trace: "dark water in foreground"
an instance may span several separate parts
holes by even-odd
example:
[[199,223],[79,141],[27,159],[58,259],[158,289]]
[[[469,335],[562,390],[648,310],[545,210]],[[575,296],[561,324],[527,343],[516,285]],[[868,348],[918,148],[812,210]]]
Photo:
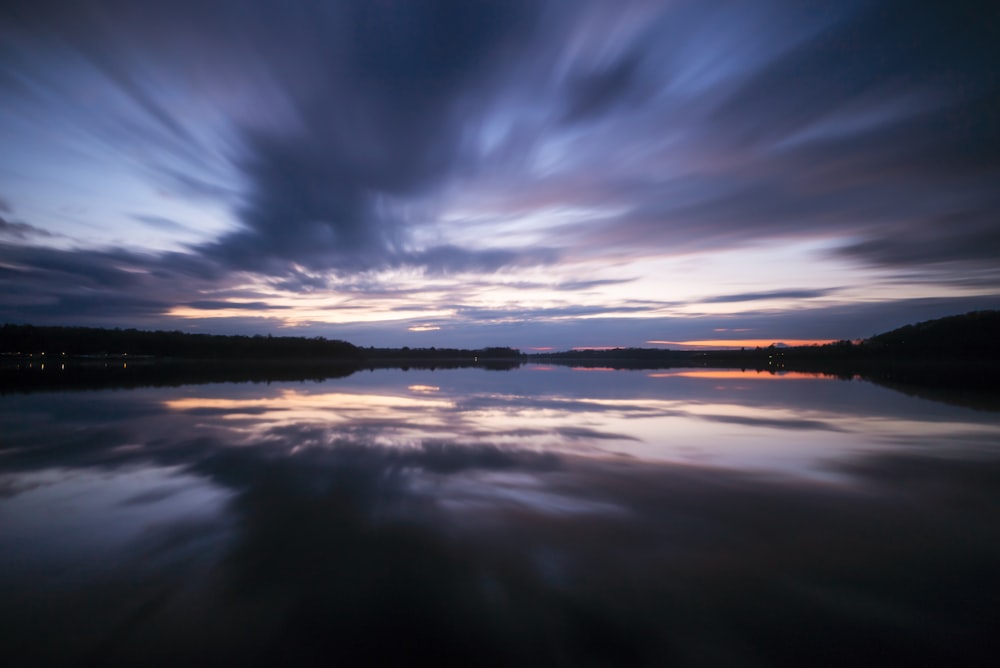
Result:
[[722,371],[589,371],[531,366],[514,371],[375,371],[318,383],[230,384],[0,396],[0,656],[5,666],[72,665],[403,665],[421,661],[447,665],[906,665],[994,665],[1000,580],[1000,415],[913,398],[871,384],[789,374],[783,377]]

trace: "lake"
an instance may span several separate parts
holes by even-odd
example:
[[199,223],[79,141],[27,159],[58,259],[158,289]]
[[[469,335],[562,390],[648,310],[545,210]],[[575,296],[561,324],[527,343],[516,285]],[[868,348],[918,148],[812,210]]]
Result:
[[448,665],[704,665],[991,664],[1000,594],[1000,414],[912,396],[866,382],[796,373],[779,375],[718,369],[606,370],[529,365],[513,370],[367,370],[323,381],[207,384],[0,395],[0,652],[4,665],[403,665],[419,661]]

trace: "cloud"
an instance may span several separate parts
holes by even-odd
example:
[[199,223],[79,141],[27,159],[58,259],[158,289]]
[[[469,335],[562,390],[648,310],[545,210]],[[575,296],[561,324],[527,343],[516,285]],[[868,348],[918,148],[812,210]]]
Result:
[[231,203],[239,200],[239,194],[233,186],[214,182],[205,177],[197,176],[169,168],[160,168],[152,175],[154,179],[161,182],[172,192],[182,197],[197,200],[220,201]]
[[811,299],[826,296],[835,293],[838,289],[801,289],[799,290],[784,290],[720,295],[699,300],[699,303],[726,303],[780,299]]
[[991,278],[995,281],[1000,273],[995,261],[1000,255],[1000,229],[993,214],[977,211],[967,211],[933,218],[911,221],[905,224],[872,231],[859,240],[836,249],[834,254],[873,265],[893,267],[918,267],[933,268],[937,265],[960,263],[970,270],[981,266],[991,270]]
[[706,414],[697,416],[707,421],[755,427],[773,428],[784,430],[792,430],[843,431],[843,429],[832,423],[827,421],[810,419],[794,418],[783,419],[779,418],[760,418],[732,415],[716,415]]
[[0,319],[11,321],[27,321],[42,324],[101,324],[115,326],[162,323],[161,317],[176,303],[189,300],[191,294],[211,285],[217,287],[218,274],[195,258],[181,254],[145,254],[119,250],[66,250],[33,246],[0,245],[0,265],[6,270],[0,273],[0,290],[9,296],[0,303]]
[[[147,172],[177,196],[210,198],[232,205],[241,227],[191,251],[228,268],[281,275],[292,263],[314,269],[357,270],[409,262],[446,263],[429,267],[433,272],[447,271],[449,262],[472,268],[524,262],[523,257],[492,250],[460,258],[453,249],[420,249],[413,246],[399,203],[436,186],[456,165],[463,140],[465,103],[488,90],[488,82],[515,45],[530,36],[538,9],[532,2],[489,0],[472,5],[454,0],[436,0],[418,5],[394,0],[374,6],[361,0],[294,8],[267,1],[250,6],[222,1],[188,12],[170,3],[152,3],[141,12],[130,6],[70,4],[57,16],[26,3],[13,7],[14,27],[26,35],[54,37],[95,72],[95,82],[122,96],[132,112],[117,134],[102,134],[107,144],[148,146],[155,158]],[[229,117],[225,147],[214,146],[181,119],[190,113],[177,77],[190,65],[209,79],[223,79],[237,97],[219,100]],[[218,179],[218,156],[229,167],[231,178]],[[32,72],[36,70],[28,51],[16,53]],[[260,114],[232,104],[244,101],[263,110]],[[148,214],[144,220],[163,223],[161,214]]]
[[399,1],[375,8],[363,1],[337,4],[317,15],[291,13],[271,38],[273,44],[294,43],[275,67],[284,102],[296,108],[297,128],[242,128],[242,156],[237,165],[248,190],[238,215],[244,227],[199,250],[236,268],[267,272],[274,261],[295,262],[307,267],[361,269],[400,262],[401,256],[443,272],[456,261],[461,267],[498,266],[514,258],[499,250],[462,255],[454,247],[408,253],[409,239],[396,205],[401,199],[422,194],[452,168],[461,138],[460,100],[484,78],[505,44],[527,32],[530,3],[506,2],[467,3],[450,0],[439,0],[417,6]]
[[566,122],[575,122],[584,121],[610,111],[624,100],[635,89],[637,76],[638,60],[630,56],[592,71],[586,71],[578,75],[570,82],[565,117]]
[[0,236],[5,236],[20,240],[24,240],[33,237],[51,237],[55,235],[45,230],[26,223],[9,221],[0,216]]
[[528,309],[511,307],[501,308],[489,308],[473,306],[456,306],[457,313],[474,321],[505,320],[540,320],[614,314],[621,313],[641,313],[649,310],[649,306],[639,305],[619,305],[572,305],[532,308]]
[[504,268],[523,266],[534,266],[552,264],[558,261],[558,252],[551,248],[537,248],[522,250],[497,248],[486,250],[469,250],[451,245],[433,247],[419,252],[402,254],[393,259],[394,263],[424,267],[432,274],[475,272],[482,273],[492,273]]
[[227,309],[250,310],[263,310],[286,309],[291,307],[284,305],[276,305],[260,301],[245,302],[213,300],[199,300],[183,304],[187,307],[200,310],[223,310]]
[[[314,3],[238,2],[61,3],[59,13],[33,1],[6,3],[0,29],[5,56],[0,64],[0,132],[25,144],[0,156],[0,168],[21,175],[59,173],[18,192],[18,212],[31,211],[31,224],[0,219],[0,236],[15,243],[52,243],[57,230],[103,228],[119,247],[65,251],[3,248],[7,317],[95,318],[101,298],[120,316],[132,300],[139,320],[179,304],[227,302],[226,290],[247,283],[313,295],[328,291],[376,299],[407,292],[420,308],[441,300],[407,284],[372,278],[375,273],[433,282],[460,273],[470,291],[502,275],[506,288],[582,291],[635,280],[639,291],[656,279],[642,262],[702,252],[814,242],[829,251],[820,258],[845,272],[872,268],[898,277],[900,309],[909,308],[915,285],[996,292],[999,285],[996,187],[1000,129],[994,112],[1000,92],[996,27],[988,4],[968,0],[916,7],[907,2],[700,2],[455,0]],[[463,318],[501,320],[638,312],[638,303],[469,310]],[[831,296],[833,290],[808,290],[793,276],[757,291],[708,297],[704,304]],[[117,199],[142,226],[105,221],[103,212],[70,216],[41,199],[86,207],[88,191]],[[190,243],[196,225],[173,206],[209,210],[216,237]],[[179,253],[144,252],[150,226],[180,239]],[[611,279],[594,267],[619,271],[633,279]],[[606,335],[626,327],[608,319]],[[154,195],[121,178],[131,175]],[[664,338],[644,332],[636,341]]]
[[133,214],[133,218],[145,224],[157,229],[172,232],[190,233],[193,229],[188,226],[166,217],[154,215],[142,214]]
[[[689,45],[680,37],[673,47],[637,38],[629,46],[661,92],[636,109],[616,111],[616,121],[591,130],[585,145],[539,182],[523,184],[525,198],[544,193],[551,207],[571,200],[619,205],[624,212],[562,230],[580,253],[619,248],[648,255],[729,248],[771,240],[865,236],[885,239],[935,210],[943,216],[972,215],[990,221],[1000,208],[991,187],[1000,155],[1000,129],[988,109],[995,107],[1000,81],[981,64],[998,56],[994,29],[982,24],[966,26],[981,4],[964,2],[955,8],[912,9],[897,2],[858,4],[840,3],[777,34],[730,28],[740,10],[724,2],[704,43]],[[955,261],[970,259],[977,235],[944,225],[938,233]],[[663,15],[674,20],[673,30],[698,36],[707,18],[690,6]],[[677,71],[652,65],[655,59],[683,67],[705,62],[704,71],[683,90]],[[754,14],[779,20],[794,7],[782,3]],[[881,267],[875,253],[864,256]],[[925,259],[913,253],[911,266]],[[722,50],[732,41],[731,56]]]
[[592,288],[613,285],[620,285],[634,282],[637,278],[625,278],[621,279],[599,279],[581,280],[565,281],[558,283],[555,287],[560,291],[577,291],[588,290]]

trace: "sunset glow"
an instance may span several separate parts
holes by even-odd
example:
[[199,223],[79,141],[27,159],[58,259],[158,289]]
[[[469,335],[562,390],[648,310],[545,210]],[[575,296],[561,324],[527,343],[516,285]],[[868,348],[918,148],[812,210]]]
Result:
[[783,346],[790,347],[823,345],[835,342],[835,340],[827,339],[709,339],[705,340],[671,341],[650,340],[647,344],[688,348],[704,348],[723,349],[767,347],[774,345],[779,349]]
[[651,378],[692,378],[714,380],[797,380],[822,378],[824,374],[799,372],[774,372],[751,370],[744,371],[732,369],[687,369],[674,371],[658,372],[647,374]]

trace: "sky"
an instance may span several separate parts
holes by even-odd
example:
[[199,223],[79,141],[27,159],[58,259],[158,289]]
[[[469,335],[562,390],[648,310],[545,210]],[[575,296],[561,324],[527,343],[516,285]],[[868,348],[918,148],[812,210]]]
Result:
[[0,322],[342,338],[358,345],[426,347],[508,345],[527,351],[578,347],[715,345],[861,338],[912,322],[1000,305],[1000,8],[989,2],[914,3],[871,0],[301,0],[177,0],[56,2],[7,0],[0,13]]

